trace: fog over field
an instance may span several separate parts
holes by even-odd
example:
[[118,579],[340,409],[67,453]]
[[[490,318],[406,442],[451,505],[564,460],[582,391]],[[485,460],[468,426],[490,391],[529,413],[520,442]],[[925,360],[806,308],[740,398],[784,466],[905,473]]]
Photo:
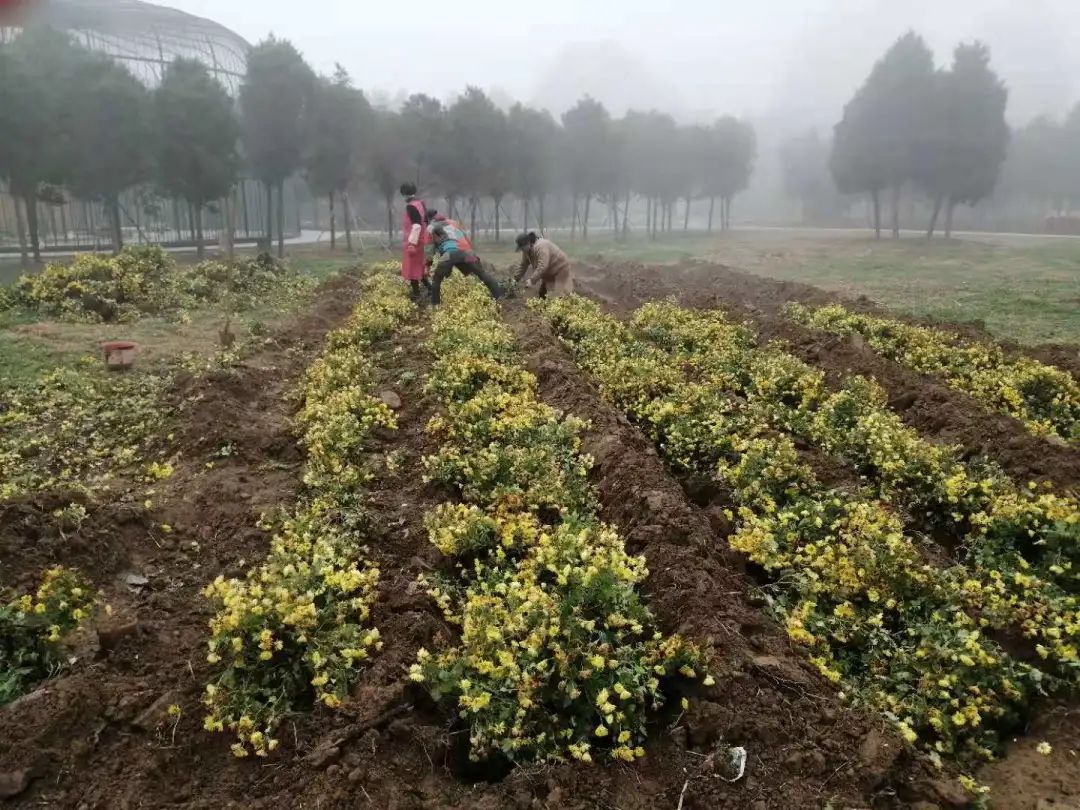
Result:
[[328,0],[305,4],[277,0],[175,0],[168,5],[216,19],[255,42],[271,31],[291,39],[317,69],[330,73],[336,61],[347,67],[357,84],[389,100],[418,91],[449,98],[469,83],[485,88],[497,101],[524,100],[561,113],[587,91],[618,116],[628,108],[662,108],[689,122],[728,112],[803,128],[811,125],[826,129],[837,121],[842,106],[884,50],[909,27],[922,34],[942,64],[960,40],[981,39],[991,47],[994,65],[1010,89],[1009,120],[1016,126],[1039,114],[1060,114],[1080,97],[1080,52],[1072,45],[1080,34],[1080,7],[1069,0],[953,0],[947,3],[917,0],[902,4],[880,0],[765,0],[753,3],[717,3],[706,0],[663,4],[641,0],[598,3],[558,0],[512,9],[493,0],[465,0],[452,4],[406,5]]

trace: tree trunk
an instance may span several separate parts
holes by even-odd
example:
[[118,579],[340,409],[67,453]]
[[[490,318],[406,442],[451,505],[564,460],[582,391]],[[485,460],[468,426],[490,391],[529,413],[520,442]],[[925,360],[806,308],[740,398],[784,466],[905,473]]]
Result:
[[120,229],[120,201],[114,194],[110,194],[105,199],[105,211],[109,216],[109,237],[112,241],[112,255],[115,256],[123,249],[124,243],[124,237],[123,233]]
[[188,227],[190,239],[193,244],[196,242],[195,217],[194,207],[189,200],[187,205],[188,211]]
[[266,182],[267,201],[266,220],[266,250],[268,253],[272,251],[273,237],[273,184],[270,182]]
[[619,227],[618,202],[614,194],[612,194],[609,209],[610,215],[613,220],[613,232],[615,241],[618,241],[620,232]]
[[945,238],[950,239],[952,235],[953,222],[953,218],[956,202],[950,197],[947,201],[946,208],[945,231]]
[[927,235],[927,240],[932,239],[936,226],[943,200],[942,195],[939,194],[935,197],[932,215],[928,226]]
[[236,206],[237,199],[235,187],[229,190],[228,194],[223,200],[222,204],[225,215],[224,228],[224,239],[227,257],[231,262],[235,257]]
[[501,208],[501,196],[494,196],[493,198],[495,206],[495,241],[499,243],[501,235],[501,222],[500,218]]
[[684,216],[684,232],[688,232],[688,228],[690,216],[691,208],[691,196],[688,194],[686,197],[686,202]]
[[625,203],[623,213],[623,226],[622,231],[624,239],[627,239],[629,234],[629,217],[631,198],[630,192],[628,191],[625,196]]
[[393,246],[393,193],[386,195],[387,222],[388,234],[388,247]]
[[651,238],[652,234],[652,197],[646,197],[646,232]]
[[530,200],[528,196],[523,197],[523,213],[522,230],[526,233],[529,229],[528,223],[529,219]]
[[875,239],[880,240],[881,236],[880,201],[880,196],[878,188],[871,191],[871,195],[873,210],[873,216],[875,235]]
[[239,184],[240,194],[240,203],[242,207],[245,236],[250,236],[250,227],[248,205],[246,190],[246,181],[241,180]]
[[32,253],[35,262],[40,262],[41,258],[39,225],[36,192],[30,192],[24,196],[24,203],[26,208],[28,228]]
[[332,251],[336,250],[336,222],[335,199],[335,194],[332,190],[328,193],[331,248]]
[[900,235],[900,214],[899,210],[900,206],[901,188],[900,183],[895,183],[892,188],[892,233],[894,239],[899,239]]
[[205,257],[205,250],[203,228],[203,205],[196,205],[194,209],[197,245],[197,257],[201,262]]
[[544,207],[545,195],[541,193],[538,197],[538,226],[541,234],[543,234],[545,221],[544,214]]
[[588,237],[588,230],[590,213],[591,199],[592,194],[586,194],[585,199],[584,214],[582,222],[582,235],[583,241],[587,241]]
[[578,213],[578,199],[576,191],[572,196],[572,218],[570,239],[573,240],[576,238],[576,232]]
[[18,239],[20,250],[20,263],[24,268],[29,262],[29,257],[27,245],[27,230],[23,207],[24,203],[21,197],[13,194],[12,199],[14,204]]
[[712,234],[713,230],[713,225],[715,202],[715,196],[710,196],[710,202],[708,218],[708,233]]
[[470,232],[469,236],[471,241],[475,242],[476,236],[476,218],[478,202],[478,198],[473,195],[470,199]]
[[284,237],[285,217],[284,204],[285,200],[284,193],[284,179],[278,182],[278,196],[279,200],[278,211],[278,259],[284,259]]
[[347,251],[351,254],[353,250],[351,214],[351,207],[348,192],[343,190],[342,194],[343,214],[344,219],[346,240]]

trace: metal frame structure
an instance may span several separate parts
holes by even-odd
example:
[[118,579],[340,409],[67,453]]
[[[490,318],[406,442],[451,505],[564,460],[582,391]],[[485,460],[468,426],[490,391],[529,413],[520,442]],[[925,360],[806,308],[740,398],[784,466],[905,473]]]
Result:
[[[138,78],[150,87],[159,82],[166,67],[177,57],[193,58],[205,64],[234,98],[245,75],[247,53],[251,46],[243,37],[216,22],[174,9],[138,0],[45,0],[35,5],[25,21],[25,25],[40,24],[68,32],[87,48],[110,56],[123,64]],[[0,28],[0,41],[12,40],[20,28]]]
[[[19,26],[0,26],[0,44],[14,40],[26,26],[41,25],[65,32],[85,48],[108,56],[125,66],[134,76],[150,88],[159,84],[166,68],[178,57],[194,59],[204,64],[235,100],[245,75],[250,44],[238,34],[212,20],[141,0],[40,0],[32,5]],[[194,244],[192,218],[186,202],[158,198],[153,206],[146,205],[147,196],[153,197],[152,189],[130,189],[121,196],[122,227],[125,241],[151,242],[172,245]],[[60,205],[38,204],[43,250],[106,250],[110,243],[104,212],[98,202],[70,200]],[[236,210],[235,235],[241,241],[260,237],[265,219],[265,201],[261,185],[251,180],[242,180],[234,192],[232,204]],[[17,202],[0,187],[0,254],[16,251]],[[224,224],[219,212],[207,210],[203,227],[207,239],[217,239]],[[288,183],[289,206],[297,211],[297,222],[289,222],[288,229],[300,233],[298,184]]]

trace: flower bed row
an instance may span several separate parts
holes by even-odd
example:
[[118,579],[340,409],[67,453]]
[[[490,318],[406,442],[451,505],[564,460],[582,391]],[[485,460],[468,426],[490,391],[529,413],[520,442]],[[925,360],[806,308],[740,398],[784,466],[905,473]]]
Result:
[[1031,432],[1040,435],[1055,435],[1069,441],[1080,442],[1080,384],[1066,371],[1023,357],[1008,358],[997,345],[967,341],[940,329],[915,326],[895,319],[854,313],[839,305],[832,305],[813,310],[799,304],[790,304],[786,312],[798,323],[838,335],[860,334],[870,346],[885,357],[922,373],[941,377],[949,386],[972,396],[989,409],[1017,418]]
[[874,495],[914,515],[917,524],[951,536],[964,549],[967,567],[956,571],[966,603],[984,622],[997,628],[1018,627],[1037,644],[1038,654],[1054,663],[1058,671],[1075,679],[1080,673],[1080,602],[1075,595],[1080,585],[1080,506],[1074,498],[1031,486],[1019,487],[992,462],[962,462],[960,448],[929,443],[887,407],[885,394],[872,379],[853,377],[837,392],[826,387],[824,374],[775,345],[759,350],[750,331],[727,321],[721,312],[684,310],[668,302],[642,306],[632,323],[636,335],[703,379],[712,379],[742,398],[748,410],[760,413],[766,422],[801,438],[849,463],[863,476]]
[[[584,368],[599,380],[603,395],[625,411],[653,437],[672,464],[716,479],[731,491],[737,503],[737,528],[729,542],[773,574],[772,603],[794,641],[807,647],[812,661],[827,678],[842,683],[845,693],[886,713],[910,742],[921,741],[934,756],[949,755],[962,760],[990,756],[1003,734],[1013,728],[1049,677],[1036,668],[1011,657],[983,633],[984,622],[969,612],[962,580],[927,563],[903,529],[902,520],[872,491],[829,490],[800,458],[784,416],[810,395],[802,377],[784,374],[785,362],[775,353],[756,353],[746,330],[717,320],[701,339],[741,348],[726,367],[713,358],[696,366],[693,358],[705,348],[679,333],[683,312],[669,306],[643,308],[631,326],[603,313],[597,305],[579,298],[561,298],[538,305]],[[747,377],[755,381],[755,397],[748,397]]]
[[628,761],[643,756],[647,714],[664,704],[663,682],[668,676],[701,677],[710,686],[698,649],[680,638],[661,636],[636,589],[647,574],[644,559],[629,555],[615,529],[598,521],[596,501],[586,479],[592,461],[580,452],[581,421],[550,408],[537,398],[535,378],[520,365],[512,333],[500,322],[497,306],[480,286],[461,279],[446,284],[447,305],[435,314],[429,347],[435,358],[427,389],[445,408],[428,426],[442,449],[425,460],[428,476],[457,492],[461,502],[443,504],[426,516],[431,541],[456,564],[457,576],[428,577],[424,582],[448,619],[462,629],[456,644],[432,653],[422,649],[411,675],[454,710],[469,732],[471,758],[481,760],[500,755],[512,761],[592,760],[597,752]]
[[378,630],[369,624],[369,609],[376,596],[379,571],[364,556],[363,490],[370,477],[364,451],[374,429],[396,427],[392,411],[372,393],[375,381],[370,352],[372,342],[390,334],[415,311],[404,285],[390,274],[379,273],[363,284],[362,298],[345,326],[329,335],[324,353],[308,370],[304,390],[305,404],[298,417],[308,455],[305,476],[306,496],[276,530],[267,559],[242,579],[217,578],[204,591],[218,609],[211,621],[207,660],[215,668],[203,699],[209,710],[203,725],[209,731],[231,730],[238,738],[231,748],[236,756],[265,756],[278,745],[272,733],[286,714],[317,702],[337,707],[366,659],[382,646]]

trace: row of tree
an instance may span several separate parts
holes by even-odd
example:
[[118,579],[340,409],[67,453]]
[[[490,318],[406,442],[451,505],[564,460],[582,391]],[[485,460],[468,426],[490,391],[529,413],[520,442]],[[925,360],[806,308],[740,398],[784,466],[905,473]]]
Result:
[[631,112],[616,121],[601,104],[587,97],[556,120],[549,112],[517,104],[504,112],[482,91],[471,86],[448,106],[422,93],[409,97],[400,110],[374,108],[341,67],[330,77],[319,77],[290,43],[271,37],[252,48],[238,100],[231,99],[202,63],[179,59],[168,67],[156,89],[146,89],[124,67],[52,30],[30,29],[0,49],[0,178],[18,201],[20,234],[26,228],[35,258],[39,258],[38,203],[62,201],[67,194],[104,204],[116,250],[122,245],[121,191],[150,183],[162,194],[187,201],[201,251],[203,212],[207,205],[221,206],[229,231],[231,190],[242,175],[261,182],[266,190],[267,240],[276,233],[280,252],[284,242],[284,184],[300,174],[316,195],[329,198],[332,242],[336,242],[338,202],[342,210],[347,244],[352,247],[349,193],[370,184],[386,201],[388,233],[393,237],[397,188],[406,179],[447,199],[451,215],[468,216],[473,232],[481,199],[494,201],[496,239],[508,196],[521,202],[523,223],[544,225],[545,200],[554,192],[572,197],[571,229],[587,238],[592,203],[607,206],[616,235],[628,232],[631,198],[645,199],[649,233],[672,229],[677,200],[685,200],[683,227],[689,224],[691,201],[708,198],[708,227],[713,227],[716,200],[720,200],[720,226],[729,225],[732,198],[748,185],[757,148],[750,125],[727,116],[708,126],[681,126],[663,112]]
[[0,175],[15,198],[21,236],[27,231],[35,259],[40,257],[38,202],[62,202],[64,193],[103,203],[116,249],[121,245],[121,192],[154,180],[164,193],[187,201],[197,224],[207,203],[224,197],[234,182],[239,168],[238,127],[231,98],[199,62],[179,60],[169,66],[159,87],[153,93],[113,60],[74,44],[68,37],[47,29],[33,29],[0,49]]
[[932,236],[943,209],[946,233],[951,232],[954,208],[960,204],[973,205],[993,193],[1009,148],[1010,131],[1005,118],[1008,91],[990,66],[990,51],[982,43],[962,44],[955,48],[951,67],[935,70],[933,55],[921,37],[911,31],[900,38],[874,66],[868,78],[845,107],[841,121],[836,125],[831,147],[813,133],[787,141],[781,151],[781,162],[788,191],[805,201],[813,201],[814,209],[803,213],[819,218],[844,205],[839,194],[867,193],[871,199],[875,234],[881,238],[881,194],[891,192],[893,236],[899,237],[900,192],[905,186],[921,189],[933,201],[927,236]]

